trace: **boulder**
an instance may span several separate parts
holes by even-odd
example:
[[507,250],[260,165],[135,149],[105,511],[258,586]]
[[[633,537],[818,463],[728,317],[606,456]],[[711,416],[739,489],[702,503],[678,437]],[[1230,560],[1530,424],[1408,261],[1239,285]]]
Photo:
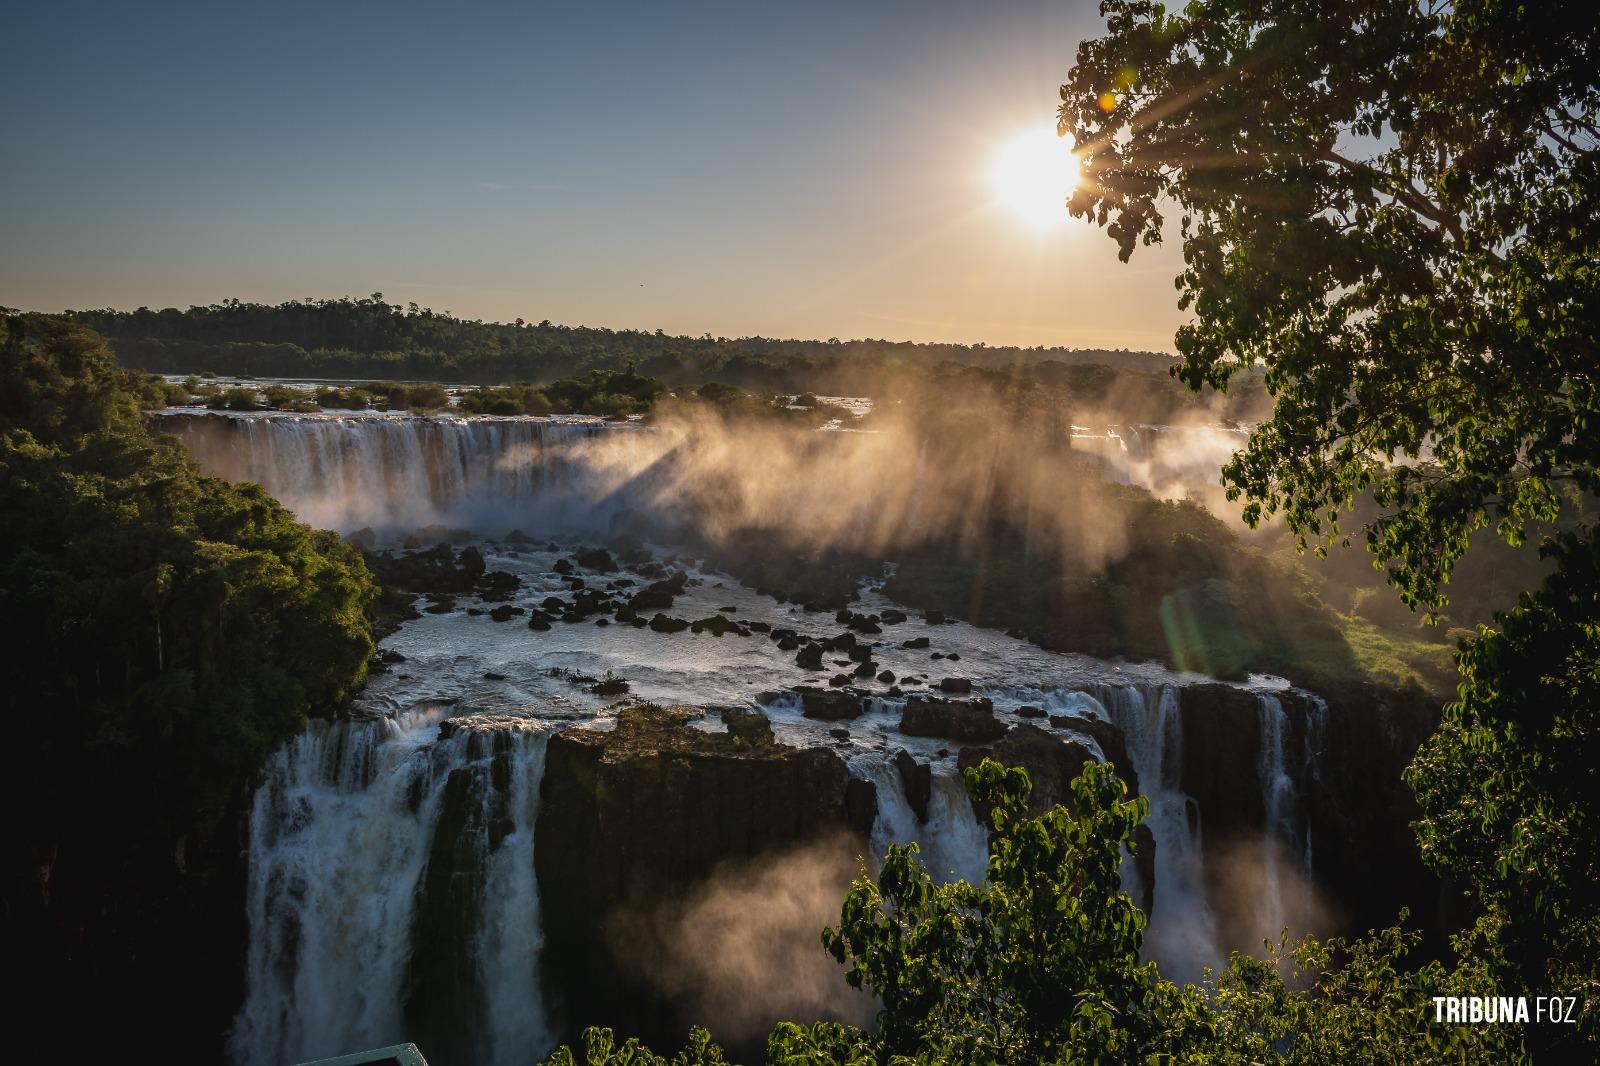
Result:
[[903,790],[909,806],[917,815],[919,822],[926,823],[932,790],[931,766],[926,763],[919,763],[904,749],[899,749],[893,761],[901,780]]
[[940,691],[956,694],[966,694],[971,692],[972,683],[970,679],[962,677],[945,677],[939,682]]
[[762,712],[749,708],[725,708],[720,711],[720,715],[729,733],[751,747],[775,744],[775,735],[769,718]]
[[648,623],[648,627],[653,631],[663,633],[677,633],[689,628],[690,624],[687,620],[668,616],[658,612]]
[[797,686],[792,690],[801,697],[803,715],[808,718],[831,721],[853,719],[860,716],[864,711],[863,701],[859,695],[853,692],[813,686]]
[[823,669],[821,645],[811,644],[803,647],[797,652],[795,659],[797,665],[803,669],[815,671]]
[[902,647],[908,649],[925,649],[929,647],[930,643],[930,639],[924,636],[912,638],[902,642]]
[[614,573],[618,568],[617,564],[610,552],[603,548],[597,548],[575,553],[574,560],[579,567],[598,573]]
[[914,694],[907,697],[899,727],[900,731],[909,735],[941,737],[966,742],[983,742],[996,739],[1005,734],[1007,727],[995,718],[991,700],[982,697],[956,698]]

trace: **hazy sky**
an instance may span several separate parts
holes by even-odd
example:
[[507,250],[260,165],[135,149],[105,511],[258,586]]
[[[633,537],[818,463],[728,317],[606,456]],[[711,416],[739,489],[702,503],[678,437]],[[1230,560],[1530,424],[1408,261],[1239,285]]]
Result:
[[1175,324],[1176,247],[1140,252],[1125,266],[1102,231],[1070,220],[1042,232],[996,201],[991,174],[997,154],[1017,135],[1048,124],[1078,40],[1100,30],[1093,3],[532,4],[438,3],[88,3],[54,0],[11,7],[0,74],[0,304],[35,309],[154,306],[374,293],[465,315],[726,335],[829,336],[1169,349]]

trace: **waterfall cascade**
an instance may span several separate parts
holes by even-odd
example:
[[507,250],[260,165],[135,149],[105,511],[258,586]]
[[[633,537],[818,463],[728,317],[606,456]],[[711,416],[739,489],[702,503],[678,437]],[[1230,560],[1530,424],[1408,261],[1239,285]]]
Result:
[[[531,851],[546,733],[524,719],[478,717],[453,730],[434,713],[398,719],[314,723],[273,758],[255,800],[250,825],[249,944],[246,999],[229,1040],[234,1062],[269,1064],[295,1062],[415,1039],[443,1007],[481,1009],[470,1060],[491,1063],[520,1062],[547,1045],[537,967],[540,927]],[[465,922],[468,935],[458,938],[429,936],[429,928]]]
[[608,429],[595,420],[456,418],[368,415],[279,415],[250,417],[168,413],[159,416],[161,428],[182,438],[205,472],[232,480],[255,481],[311,525],[348,531],[367,526],[377,529],[411,529],[432,524],[501,529],[517,522],[551,524],[600,505],[606,489],[592,480],[588,466],[573,459],[574,452]]

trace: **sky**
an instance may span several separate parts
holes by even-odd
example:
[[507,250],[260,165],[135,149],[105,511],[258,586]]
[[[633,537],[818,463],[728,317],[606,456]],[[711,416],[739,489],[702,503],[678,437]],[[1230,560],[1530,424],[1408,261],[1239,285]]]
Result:
[[1172,350],[1178,247],[1141,249],[1124,265],[1102,230],[1067,217],[1042,229],[997,196],[995,165],[1014,138],[1049,127],[1078,41],[1101,32],[1093,0],[1063,2],[726,4],[353,2],[95,3],[55,0],[10,8],[0,82],[0,305],[47,311],[372,294],[462,315],[727,336],[835,337]]

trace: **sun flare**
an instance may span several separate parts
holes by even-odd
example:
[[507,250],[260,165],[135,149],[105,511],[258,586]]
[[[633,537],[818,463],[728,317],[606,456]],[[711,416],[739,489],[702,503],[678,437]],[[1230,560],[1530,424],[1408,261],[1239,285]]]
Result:
[[1079,171],[1070,140],[1061,137],[1050,127],[1041,127],[1021,134],[1004,147],[997,158],[991,175],[997,198],[1026,222],[1041,230],[1060,223],[1067,218],[1065,200],[1079,180]]

